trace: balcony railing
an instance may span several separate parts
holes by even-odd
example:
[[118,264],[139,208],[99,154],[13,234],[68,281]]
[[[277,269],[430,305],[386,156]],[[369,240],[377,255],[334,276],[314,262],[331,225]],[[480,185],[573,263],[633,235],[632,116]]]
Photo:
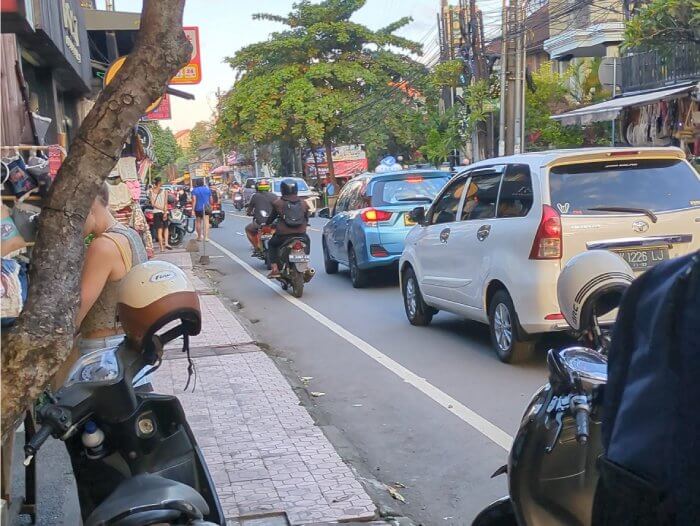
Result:
[[676,85],[680,83],[700,80],[700,44],[692,43],[678,43],[667,51],[633,52],[621,59],[621,71],[622,77],[621,82],[622,94],[659,88]]

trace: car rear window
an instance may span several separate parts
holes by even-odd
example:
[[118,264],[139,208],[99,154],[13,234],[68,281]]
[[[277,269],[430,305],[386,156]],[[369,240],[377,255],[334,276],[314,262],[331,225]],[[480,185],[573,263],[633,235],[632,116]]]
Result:
[[372,190],[372,206],[378,206],[416,202],[421,202],[430,203],[449,180],[449,174],[438,176],[430,176],[422,174],[404,174],[400,178],[385,180],[380,180],[375,183]]
[[582,215],[616,213],[590,209],[598,207],[617,207],[646,209],[655,212],[688,208],[700,205],[700,180],[695,171],[684,162],[677,160],[652,160],[602,162],[579,165],[557,166],[551,169],[549,179],[551,203],[563,215]]
[[[295,179],[296,184],[297,182],[298,191],[301,192],[309,191],[309,188],[305,181],[299,179]],[[274,192],[276,193],[280,193],[281,191],[281,185],[282,181],[275,181],[274,184]]]

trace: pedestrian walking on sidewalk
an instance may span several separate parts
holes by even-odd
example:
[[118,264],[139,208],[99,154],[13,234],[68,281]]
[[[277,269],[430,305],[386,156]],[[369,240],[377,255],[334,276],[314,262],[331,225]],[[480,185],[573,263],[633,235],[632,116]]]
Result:
[[208,241],[209,226],[208,221],[204,221],[204,215],[208,217],[211,213],[212,192],[205,183],[203,178],[195,180],[195,187],[192,193],[193,207],[195,214],[195,226],[197,234],[197,239],[199,242],[203,238]]
[[149,194],[149,200],[154,209],[153,214],[154,226],[161,251],[162,253],[165,249],[172,250],[172,248],[168,243],[168,192],[162,188],[162,181],[160,177],[154,178],[154,185]]

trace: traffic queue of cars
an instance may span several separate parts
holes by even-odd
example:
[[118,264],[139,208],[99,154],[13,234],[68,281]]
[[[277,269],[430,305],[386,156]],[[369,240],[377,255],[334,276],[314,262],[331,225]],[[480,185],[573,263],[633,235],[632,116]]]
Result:
[[568,329],[557,302],[556,285],[559,273],[569,259],[585,250],[604,249],[619,254],[637,274],[661,262],[700,249],[700,177],[677,148],[591,148],[531,153],[485,160],[471,165],[454,175],[435,171],[408,171],[362,175],[349,182],[341,191],[333,211],[324,208],[318,214],[329,218],[322,235],[325,270],[330,274],[337,272],[338,264],[348,265],[353,286],[360,287],[367,284],[367,271],[380,265],[398,265],[401,290],[407,319],[413,325],[428,325],[439,309],[489,325],[493,347],[502,362],[515,362],[529,355],[541,334]]

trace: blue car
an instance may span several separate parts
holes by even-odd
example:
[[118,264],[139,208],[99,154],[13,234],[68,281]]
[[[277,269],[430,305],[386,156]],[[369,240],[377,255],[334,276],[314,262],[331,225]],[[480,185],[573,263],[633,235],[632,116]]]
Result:
[[429,206],[437,194],[451,177],[450,173],[434,170],[403,170],[391,172],[363,174],[351,180],[342,188],[333,211],[325,214],[331,218],[323,229],[322,242],[325,271],[329,274],[337,273],[339,264],[348,265],[353,286],[359,289],[367,284],[369,271],[374,268],[394,265],[398,262],[404,247],[404,241],[408,232],[415,224],[407,214],[418,206]]

